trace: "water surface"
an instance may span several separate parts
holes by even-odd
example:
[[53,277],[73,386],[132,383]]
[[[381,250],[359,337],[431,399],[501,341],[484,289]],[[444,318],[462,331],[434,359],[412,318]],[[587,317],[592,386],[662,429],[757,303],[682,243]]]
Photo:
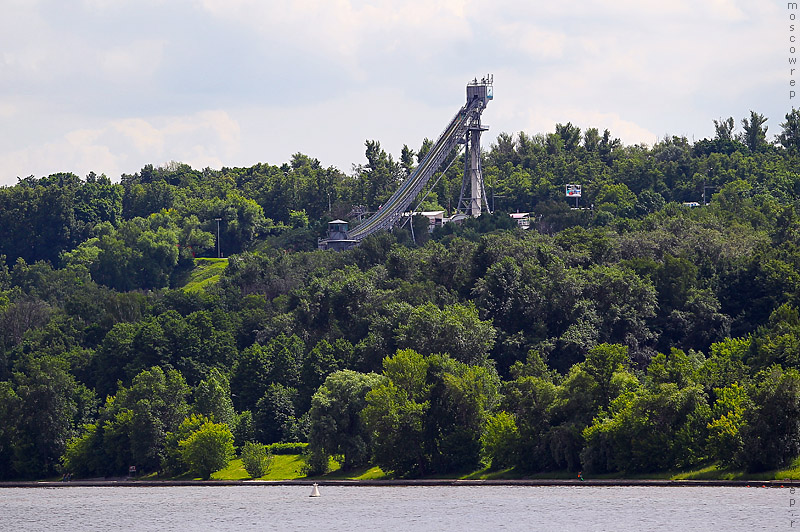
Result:
[[666,530],[700,531],[800,529],[800,516],[791,527],[793,510],[800,505],[800,490],[791,495],[789,488],[673,487],[596,487],[465,486],[377,487],[320,486],[321,498],[309,498],[310,486],[223,486],[217,487],[108,487],[14,488],[0,489],[0,530],[70,530],[85,531],[130,530],[140,531],[267,530],[311,530],[315,531],[364,530],[411,530],[415,532],[449,530],[621,531]]

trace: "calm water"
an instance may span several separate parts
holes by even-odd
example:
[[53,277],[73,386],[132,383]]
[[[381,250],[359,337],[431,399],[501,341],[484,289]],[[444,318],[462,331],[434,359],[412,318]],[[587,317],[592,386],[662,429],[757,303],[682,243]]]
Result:
[[[309,486],[238,486],[228,487],[98,488],[0,489],[0,530],[160,530],[200,531],[205,530],[311,530],[315,531],[368,530],[459,531],[463,530],[610,531],[677,530],[688,531],[791,530],[792,498],[800,505],[800,488],[792,495],[789,489],[698,487],[522,487],[493,486],[469,487],[358,487],[320,486],[320,498],[309,498]],[[794,528],[800,529],[800,517],[795,517]]]

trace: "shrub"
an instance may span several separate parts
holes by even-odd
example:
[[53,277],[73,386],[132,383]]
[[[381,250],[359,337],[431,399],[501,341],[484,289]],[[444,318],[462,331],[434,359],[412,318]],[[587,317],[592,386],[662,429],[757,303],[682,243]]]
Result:
[[273,457],[266,445],[260,443],[250,442],[246,442],[242,448],[241,457],[244,467],[251,478],[259,478],[265,475],[271,466]]
[[180,446],[180,442],[187,439],[190,435],[211,420],[202,414],[193,414],[184,419],[179,426],[174,432],[167,432],[165,439],[165,445],[162,457],[161,466],[161,471],[168,475],[175,476],[185,473],[190,466],[184,462],[183,455],[183,450]]
[[285,455],[302,454],[307,451],[308,443],[296,443],[275,443],[267,445],[267,448],[270,453],[277,455]]
[[306,456],[305,465],[302,470],[302,473],[306,476],[314,476],[323,475],[330,471],[329,465],[330,460],[328,455],[322,452],[316,451],[312,451]]
[[208,479],[212,473],[226,467],[234,456],[233,436],[227,425],[210,422],[206,422],[186,439],[179,442],[183,460],[193,471],[201,475],[203,479]]
[[484,432],[481,438],[484,458],[489,462],[491,468],[496,469],[513,466],[517,463],[517,457],[519,446],[519,433],[514,416],[504,411],[501,411],[489,417],[486,422]]

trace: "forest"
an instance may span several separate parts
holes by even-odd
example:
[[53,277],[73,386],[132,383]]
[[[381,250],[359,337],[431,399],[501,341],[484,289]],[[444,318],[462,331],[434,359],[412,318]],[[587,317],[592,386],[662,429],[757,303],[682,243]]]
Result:
[[[495,212],[427,232],[427,219],[416,216],[414,237],[407,228],[372,235],[357,248],[339,253],[315,249],[330,220],[347,217],[356,206],[377,210],[432,146],[427,138],[417,150],[403,146],[397,159],[373,139],[365,142],[365,162],[346,173],[299,152],[287,164],[198,170],[174,161],[113,180],[103,174],[30,176],[0,190],[0,479],[36,479],[71,473],[79,477],[123,476],[133,464],[141,472],[170,477],[191,473],[206,477],[236,455],[265,444],[307,442],[306,474],[324,474],[334,458],[345,471],[373,464],[392,477],[437,477],[488,467],[523,475],[562,471],[626,475],[695,468],[712,464],[724,469],[758,472],[789,466],[800,452],[800,110],[791,110],[768,137],[767,118],[753,111],[746,118],[714,120],[715,137],[694,142],[670,135],[650,146],[622,144],[610,131],[559,123],[549,134],[501,134],[482,155],[488,200]],[[460,164],[433,179],[420,210],[451,209],[457,204],[462,178]],[[531,212],[531,229],[522,231],[508,215],[513,212]],[[567,183],[583,185],[579,210],[563,191]]]

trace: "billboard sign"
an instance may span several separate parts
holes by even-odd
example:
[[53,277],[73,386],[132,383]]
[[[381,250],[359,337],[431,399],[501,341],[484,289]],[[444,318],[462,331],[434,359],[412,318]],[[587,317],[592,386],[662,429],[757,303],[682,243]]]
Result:
[[566,197],[581,197],[581,185],[567,184],[566,187]]

